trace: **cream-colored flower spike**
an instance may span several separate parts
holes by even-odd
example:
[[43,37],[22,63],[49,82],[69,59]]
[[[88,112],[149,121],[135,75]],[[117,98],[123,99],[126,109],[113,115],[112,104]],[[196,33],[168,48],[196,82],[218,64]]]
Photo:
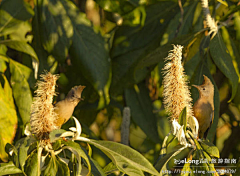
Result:
[[164,96],[163,102],[166,110],[169,114],[170,116],[170,120],[176,119],[178,121],[179,116],[182,110],[186,107],[187,107],[187,118],[193,115],[192,106],[192,101],[186,80],[186,77],[184,73],[184,69],[181,62],[182,58],[182,50],[183,46],[177,45],[173,45],[174,48],[170,52],[165,60],[166,63],[164,68],[163,69],[163,87],[164,85],[163,94],[163,98]]
[[216,32],[217,34],[218,28],[217,23],[211,16],[208,4],[208,0],[201,0],[202,9],[203,11],[204,17],[206,21],[207,27],[211,28],[210,29],[210,30],[209,34],[213,33],[213,36],[215,36]]
[[54,108],[52,103],[53,101],[53,96],[57,95],[56,94],[55,91],[56,81],[59,77],[57,75],[53,75],[49,72],[44,74],[40,75],[40,80],[36,83],[37,87],[37,89],[35,92],[36,94],[33,101],[31,109],[30,126],[31,124],[31,133],[36,135],[37,138],[41,140],[47,140],[48,138],[48,134],[56,128],[54,121],[56,118],[56,113],[54,112]]

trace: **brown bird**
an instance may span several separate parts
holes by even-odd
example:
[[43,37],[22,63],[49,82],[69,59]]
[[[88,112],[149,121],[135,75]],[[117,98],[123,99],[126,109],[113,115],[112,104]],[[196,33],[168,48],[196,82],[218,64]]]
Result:
[[192,85],[197,88],[199,93],[199,97],[197,101],[195,103],[193,107],[194,116],[196,117],[199,123],[199,128],[198,137],[206,139],[208,132],[212,124],[214,117],[214,87],[212,83],[208,77],[204,75],[204,81],[202,85]]
[[60,101],[55,104],[54,110],[57,115],[57,119],[55,121],[55,126],[56,124],[57,128],[61,128],[62,125],[67,122],[72,115],[74,110],[74,109],[81,100],[83,100],[81,97],[82,92],[85,87],[80,85],[72,88],[67,95],[65,99]]

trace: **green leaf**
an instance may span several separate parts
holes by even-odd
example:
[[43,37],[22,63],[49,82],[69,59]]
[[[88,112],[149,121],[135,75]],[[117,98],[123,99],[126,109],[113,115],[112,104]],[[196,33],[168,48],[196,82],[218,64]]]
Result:
[[184,134],[186,132],[187,118],[187,107],[185,107],[181,112],[179,116],[179,117],[178,121],[181,126],[184,125]]
[[210,43],[210,52],[212,57],[214,61],[217,66],[221,71],[229,80],[231,82],[232,88],[232,95],[229,101],[233,100],[236,94],[238,86],[238,81],[239,79],[232,62],[232,59],[229,53],[225,44],[222,39],[221,35],[218,33],[217,33]]
[[68,176],[70,176],[70,171],[68,166],[67,163],[64,162],[61,158],[57,157],[57,161],[58,169],[57,175]]
[[26,162],[25,168],[25,172],[27,176],[38,176],[38,163],[37,152],[32,152],[28,158]]
[[228,7],[228,3],[224,0],[216,0],[219,2],[227,7]]
[[[180,175],[186,176],[191,175],[189,174],[193,173],[193,171],[190,166],[191,165],[190,161],[189,163],[187,159],[187,163],[185,163],[183,168],[182,171],[183,174]],[[189,158],[188,157],[188,159],[189,159]]]
[[28,20],[32,17],[34,13],[30,5],[23,0],[9,0],[5,1],[2,1],[0,7],[0,36],[12,33],[13,32],[16,30],[18,30],[19,24],[20,24],[24,21]]
[[7,159],[7,153],[5,153],[5,145],[8,143],[12,143],[13,139],[14,139],[17,127],[17,115],[14,103],[12,94],[12,90],[6,77],[2,74],[0,77],[2,77],[4,81],[4,83],[3,88],[1,84],[0,85],[0,113],[0,135],[0,158],[4,161],[8,160]]
[[35,52],[31,46],[25,42],[14,40],[2,40],[4,41],[0,41],[0,44],[4,44],[4,45],[8,46],[8,47],[21,52],[25,53],[30,55],[37,64],[39,61],[37,56]]
[[54,142],[59,139],[62,139],[60,137],[62,133],[66,132],[66,130],[62,129],[58,129],[51,131],[49,135],[50,142]]
[[51,176],[56,176],[58,169],[56,156],[52,155],[51,154],[49,161],[48,161],[46,169],[44,171],[44,175]]
[[[7,57],[0,55],[0,72],[3,73],[6,71],[7,67],[7,65],[5,59],[8,60]],[[1,44],[0,46],[1,48]],[[0,50],[0,52],[1,52],[1,51]]]
[[108,55],[108,53],[105,47],[106,43],[100,33],[96,33],[91,25],[90,21],[86,19],[86,15],[80,12],[74,4],[70,1],[64,1],[64,6],[68,14],[73,25],[74,32],[72,40],[72,45],[70,49],[70,57],[71,55],[73,65],[79,69],[77,70],[83,74],[83,75],[92,85],[98,92],[100,97],[99,104],[99,108],[104,106],[104,104],[108,104],[110,100],[109,99],[108,92],[110,81],[110,67],[111,61]]
[[[185,71],[189,78],[189,80],[191,79],[195,71],[201,60],[200,52],[198,52],[184,65]],[[198,49],[199,51],[199,48]]]
[[184,15],[183,22],[182,20],[181,26],[178,33],[178,36],[190,33],[192,31],[190,31],[192,27],[193,24],[192,23],[194,18],[194,14],[197,6],[199,2],[197,1],[192,1],[189,5],[184,8],[184,13],[185,11]]
[[14,162],[9,162],[7,163],[0,163],[0,175],[6,175],[15,174],[19,174],[23,172],[12,163]]
[[131,176],[143,175],[143,171],[147,172],[154,175],[159,175],[159,174],[154,168],[150,162],[143,156],[139,153],[128,146],[119,143],[108,141],[104,141],[88,140],[87,142],[93,145],[98,148],[106,154],[118,168],[121,171]]
[[9,62],[10,71],[11,75],[11,84],[13,91],[14,98],[21,117],[22,121],[24,125],[29,122],[30,118],[30,113],[32,101],[32,96],[30,88],[28,82],[29,77],[30,79],[31,69],[21,64],[10,59]]
[[106,176],[106,175],[101,167],[98,162],[91,158],[90,157],[90,161],[92,169],[92,174],[95,176]]
[[27,42],[31,43],[33,36],[29,34],[32,32],[32,25],[29,21],[25,21],[27,22],[20,23],[18,27],[18,30],[16,30],[9,35],[9,39],[14,40],[25,42],[27,43]]
[[202,141],[200,144],[202,147],[206,152],[207,153],[212,157],[216,157],[219,158],[220,156],[218,148],[213,144],[210,142],[206,141]]
[[36,142],[35,138],[32,136],[27,136],[29,137],[22,138],[16,142],[15,146],[18,151],[17,153],[19,164],[22,170],[24,171],[24,166],[28,156],[28,150],[31,145]]
[[179,154],[182,150],[183,151],[184,148],[185,150],[185,147],[179,148],[179,146],[176,150],[175,148],[174,150],[167,154],[162,158],[155,164],[155,168],[159,171],[160,171],[160,175],[165,175],[167,170],[168,170],[167,168],[167,164],[170,160],[172,158]]
[[72,141],[62,141],[62,142],[65,146],[64,145],[63,149],[67,149],[71,151],[76,157],[76,158],[78,161],[78,172],[77,174],[79,175],[81,171],[80,169],[81,167],[81,157],[86,161],[88,168],[90,174],[91,172],[91,167],[89,159],[85,152],[83,151],[79,144],[76,143]]
[[71,39],[73,35],[73,27],[70,19],[64,6],[65,1],[61,0],[60,1],[56,0],[42,0],[37,2],[37,7],[35,7],[37,11],[36,13],[38,14],[40,31],[41,39],[44,49],[54,56],[55,58],[61,62],[64,62],[68,54],[68,50],[71,44]]
[[140,127],[153,142],[157,143],[161,142],[160,141],[157,128],[157,123],[155,115],[153,113],[153,109],[151,100],[149,96],[148,91],[145,85],[145,84],[142,83],[137,86],[135,84],[134,88],[126,89],[125,92],[125,97],[127,106],[130,107],[133,121]]
[[105,166],[103,170],[104,170],[104,172],[108,175],[112,173],[117,170],[118,170],[116,165],[112,162],[109,163],[109,164]]

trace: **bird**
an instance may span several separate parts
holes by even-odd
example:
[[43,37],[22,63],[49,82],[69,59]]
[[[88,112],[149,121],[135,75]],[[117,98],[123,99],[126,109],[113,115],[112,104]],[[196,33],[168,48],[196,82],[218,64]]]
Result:
[[79,102],[83,100],[81,97],[82,92],[85,87],[80,85],[78,86],[74,86],[68,93],[65,99],[58,102],[54,105],[54,112],[55,112],[57,117],[56,118],[54,121],[56,128],[60,129],[63,124],[67,122],[72,115],[75,108]]
[[197,101],[194,103],[193,110],[194,117],[196,117],[198,121],[199,125],[198,138],[202,139],[202,138],[206,139],[208,133],[211,126],[213,122],[214,116],[214,86],[210,80],[207,76],[203,75],[204,79],[203,84],[201,85],[191,85],[196,88],[197,88],[199,93],[199,97]]

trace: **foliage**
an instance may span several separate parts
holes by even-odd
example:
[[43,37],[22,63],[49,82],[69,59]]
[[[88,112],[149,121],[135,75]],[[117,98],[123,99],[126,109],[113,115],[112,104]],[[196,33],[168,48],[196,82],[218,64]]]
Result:
[[[37,175],[39,144],[32,136],[24,137],[24,131],[28,126],[35,82],[44,70],[59,74],[58,89],[59,95],[56,101],[64,97],[71,87],[84,84],[86,88],[83,93],[84,101],[75,109],[74,116],[78,118],[83,127],[83,133],[89,140],[80,142],[66,141],[59,139],[53,142],[54,152],[63,149],[59,154],[42,152],[46,156],[43,175],[49,174],[54,175],[59,174],[70,175],[69,171],[79,172],[85,168],[94,175],[100,175],[112,173],[118,174],[116,170],[129,175],[138,174],[142,175],[146,172],[157,174],[152,166],[158,157],[160,151],[160,159],[156,165],[157,171],[174,168],[172,160],[178,157],[209,159],[213,157],[228,158],[240,158],[239,149],[240,141],[238,137],[240,130],[239,122],[240,106],[240,93],[239,79],[240,59],[239,55],[240,23],[239,6],[235,0],[224,1],[210,0],[209,5],[211,15],[218,23],[218,31],[214,36],[205,25],[200,1],[127,0],[129,1],[94,0],[0,0],[0,113],[0,159],[5,162],[0,165],[1,174],[13,174],[24,173],[28,175]],[[213,81],[215,90],[214,99],[214,120],[206,141],[200,142],[193,139],[196,148],[192,151],[177,144],[176,140],[167,140],[166,136],[170,130],[166,112],[162,106],[162,70],[164,63],[164,59],[172,48],[172,44],[184,45],[183,56],[184,68],[190,84],[200,85],[203,79],[202,74],[206,75]],[[126,105],[131,108],[130,147],[106,140],[113,140],[119,142],[118,136],[121,120],[121,112]],[[193,165],[184,164],[183,171],[189,171],[194,169]],[[198,96],[197,90],[191,88],[194,103]],[[62,127],[66,129],[74,124],[72,119]],[[209,164],[203,168],[213,171],[213,164]],[[184,135],[190,130],[184,125]],[[68,163],[62,159],[63,157],[68,159]],[[186,123],[182,118],[181,125]],[[9,148],[13,153],[9,155]],[[126,155],[121,151],[128,151]],[[168,150],[164,151],[164,145]],[[137,155],[135,159],[130,157]]]

